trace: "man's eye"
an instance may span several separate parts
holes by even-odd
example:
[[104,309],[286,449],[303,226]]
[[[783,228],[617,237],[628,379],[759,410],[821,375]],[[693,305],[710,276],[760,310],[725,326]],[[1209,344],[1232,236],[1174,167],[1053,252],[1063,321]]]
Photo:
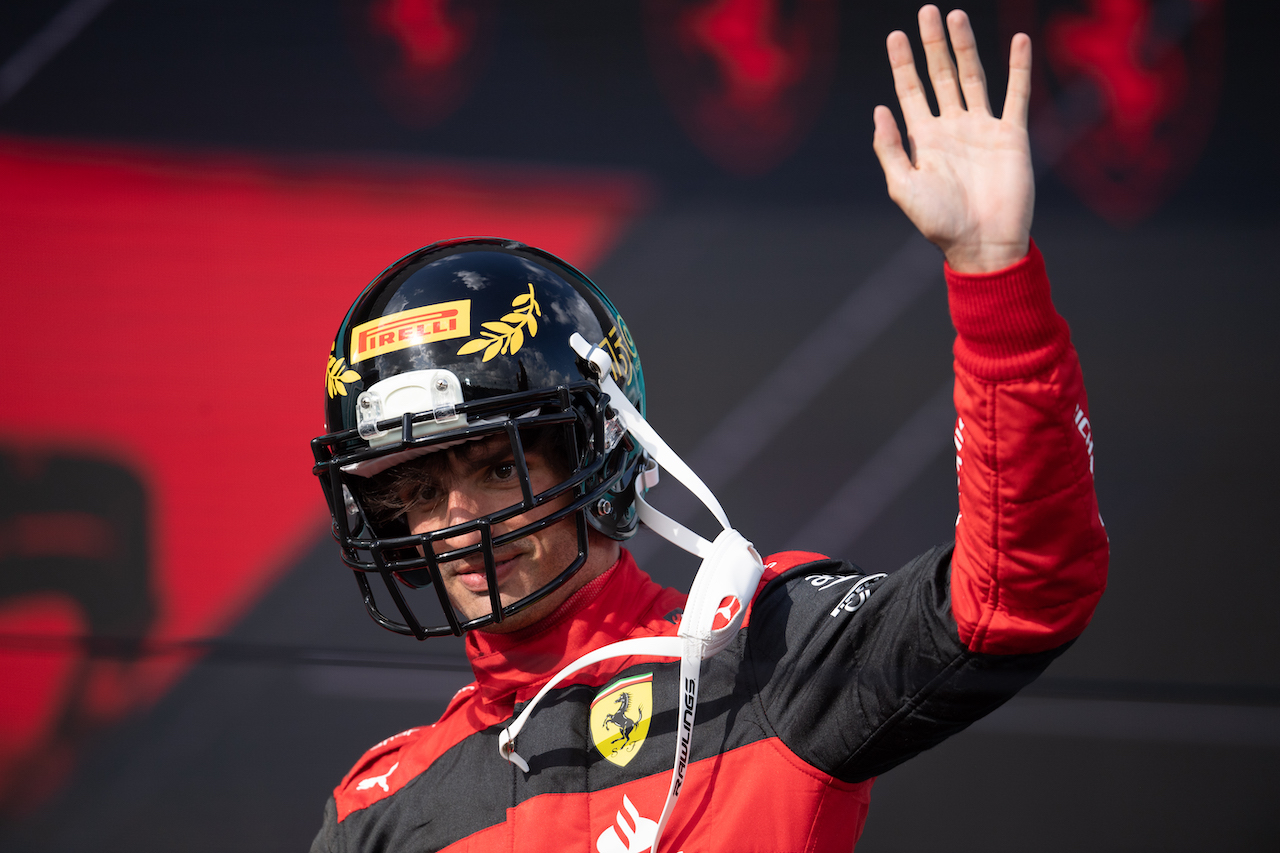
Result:
[[516,470],[513,463],[505,463],[494,466],[493,471],[493,475],[496,480],[505,481],[514,478],[516,474]]
[[433,504],[439,499],[439,489],[434,485],[428,485],[421,486],[414,494],[408,504],[414,507],[425,507]]

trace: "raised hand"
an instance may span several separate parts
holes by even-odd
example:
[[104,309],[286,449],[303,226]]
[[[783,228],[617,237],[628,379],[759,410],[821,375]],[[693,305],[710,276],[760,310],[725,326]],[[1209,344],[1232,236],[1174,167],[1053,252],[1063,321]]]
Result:
[[887,37],[887,48],[900,107],[905,120],[910,154],[906,151],[892,112],[884,105],[874,108],[874,148],[885,173],[889,194],[926,238],[940,247],[952,268],[959,272],[988,272],[1013,264],[1027,253],[1034,202],[1034,185],[1027,128],[1027,111],[1030,87],[1031,43],[1026,34],[1016,34],[1011,43],[1008,90],[1000,119],[993,116],[987,94],[987,83],[968,16],[958,9],[947,15],[947,26],[957,61],[953,64],[938,7],[928,4],[919,11],[919,26],[929,74],[941,115],[933,116],[917,71],[909,40],[901,30]]

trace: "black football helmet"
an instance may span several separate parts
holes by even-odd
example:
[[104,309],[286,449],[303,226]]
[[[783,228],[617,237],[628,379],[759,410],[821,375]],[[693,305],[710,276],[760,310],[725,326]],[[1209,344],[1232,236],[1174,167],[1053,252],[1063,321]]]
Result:
[[[624,321],[606,296],[582,273],[548,252],[499,238],[468,238],[435,243],[406,256],[385,270],[358,297],[338,329],[325,374],[326,434],[312,440],[316,473],[322,486],[344,562],[353,569],[369,614],[384,628],[417,637],[457,634],[500,621],[547,595],[567,581],[586,561],[589,525],[617,541],[630,537],[637,527],[636,478],[650,462],[611,411],[591,366],[569,346],[574,332],[611,355],[613,379],[632,404],[643,414],[644,384],[640,360]],[[432,533],[411,535],[403,517],[383,521],[365,496],[371,478],[406,461],[461,442],[493,435],[506,435],[521,484],[522,500],[500,511]],[[545,586],[505,608],[500,602],[493,549],[556,523],[577,525],[578,557]],[[440,564],[481,552],[488,581],[491,613],[465,622],[450,604],[441,579]],[[531,430],[554,431],[569,473],[550,489],[534,494],[523,452]],[[568,494],[568,505],[518,529],[494,533],[501,523]],[[477,531],[479,543],[436,554],[434,542]],[[400,619],[392,618],[376,599],[369,575],[379,575]],[[443,610],[443,619],[423,619],[420,609]],[[427,606],[413,590],[435,589]]]

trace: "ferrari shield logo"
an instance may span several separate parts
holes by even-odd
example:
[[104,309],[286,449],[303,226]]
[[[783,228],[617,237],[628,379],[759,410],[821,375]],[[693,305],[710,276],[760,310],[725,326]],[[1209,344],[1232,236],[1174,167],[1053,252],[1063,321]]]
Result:
[[693,142],[727,172],[752,177],[766,173],[795,151],[815,123],[823,107],[836,68],[839,3],[830,0],[644,0],[646,33],[655,75],[671,107]]
[[652,712],[652,672],[620,679],[603,688],[592,702],[590,716],[590,728],[593,741],[600,754],[616,766],[626,766],[638,751],[647,736]]
[[393,115],[411,128],[429,128],[446,119],[465,100],[485,67],[496,35],[495,21],[497,4],[492,0],[471,0],[465,3],[442,0],[343,0],[345,30],[359,66]]
[[1149,215],[1170,195],[1199,159],[1213,125],[1223,74],[1225,0],[1003,0],[1001,7],[1005,46],[1013,31],[1031,34],[1037,53],[1032,90],[1032,132],[1039,156],[1097,213],[1116,224],[1131,224]]

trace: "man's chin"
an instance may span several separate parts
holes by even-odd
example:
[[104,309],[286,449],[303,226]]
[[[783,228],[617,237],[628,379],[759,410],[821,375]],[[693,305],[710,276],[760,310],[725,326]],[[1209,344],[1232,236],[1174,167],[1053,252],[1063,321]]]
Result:
[[[474,590],[464,586],[451,593],[451,597],[460,616],[464,622],[493,615],[487,588]],[[535,619],[539,603],[534,603],[501,621],[482,626],[476,630],[492,633],[506,633],[523,627]],[[500,596],[501,606],[506,608],[520,599],[504,592]]]
[[[500,634],[512,633],[534,624],[543,616],[536,602],[525,609],[506,617],[502,622],[493,622],[476,629],[485,633]],[[482,615],[488,615],[489,611],[485,611]]]

